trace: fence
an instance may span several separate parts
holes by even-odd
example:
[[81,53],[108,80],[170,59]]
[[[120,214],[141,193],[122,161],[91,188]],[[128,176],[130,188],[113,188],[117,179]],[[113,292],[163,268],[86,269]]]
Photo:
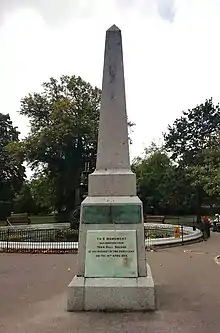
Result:
[[9,228],[0,230],[0,250],[3,252],[27,252],[38,253],[36,252],[50,253],[75,252],[78,247],[78,230],[74,230],[69,228],[61,229],[23,229],[15,229]]
[[165,225],[150,225],[145,224],[145,244],[147,249],[155,246],[163,243],[163,239],[175,238],[178,242],[179,243],[184,244],[184,226],[172,225],[169,226]]
[[[67,253],[76,252],[78,249],[78,230],[75,230],[68,228],[56,229],[34,229],[24,228],[20,229],[6,228],[0,229],[0,251],[5,252],[20,252],[43,253]],[[145,224],[145,240],[146,248],[151,248],[157,245],[162,245],[163,241],[170,243],[168,238],[173,238],[173,242],[184,243],[184,229],[183,225],[177,226],[178,225]]]

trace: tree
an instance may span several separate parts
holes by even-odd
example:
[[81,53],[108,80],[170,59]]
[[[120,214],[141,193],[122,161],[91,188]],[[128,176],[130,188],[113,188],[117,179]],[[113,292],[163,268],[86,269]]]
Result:
[[218,137],[220,129],[220,112],[219,105],[214,105],[212,99],[210,99],[194,108],[183,113],[183,115],[174,122],[173,126],[168,126],[168,132],[164,134],[165,148],[171,154],[171,158],[180,165],[180,167],[184,168],[186,173],[191,174],[191,177],[194,176],[193,184],[196,186],[197,207],[197,212],[198,222],[201,218],[201,206],[205,194],[203,185],[196,178],[198,167],[205,164],[204,151],[210,148],[210,144]]
[[210,147],[210,142],[219,134],[220,128],[220,113],[219,104],[214,105],[211,98],[204,103],[197,106],[191,110],[184,111],[182,117],[176,119],[172,126],[168,126],[168,132],[164,134],[165,146],[166,150],[171,153],[171,158],[175,161],[185,166],[197,165],[203,161],[203,155],[201,154],[203,150]]
[[23,183],[25,175],[25,169],[22,165],[23,161],[21,155],[16,154],[12,148],[15,143],[19,142],[19,133],[13,125],[9,115],[0,113],[0,201],[7,201],[11,202],[15,196],[19,191]]
[[53,181],[48,177],[44,174],[38,174],[37,176],[32,178],[29,184],[30,188],[30,192],[33,198],[33,199],[39,208],[39,212],[42,213],[50,213],[55,210],[55,205],[56,201],[54,185]]
[[25,170],[22,165],[23,159],[17,154],[15,154],[12,148],[19,140],[19,133],[13,125],[9,115],[0,113],[0,219],[2,220],[9,216],[11,212],[12,208],[12,202],[14,198],[19,191],[23,183],[25,175]]
[[143,159],[139,158],[134,162],[133,167],[133,171],[136,173],[137,179],[138,194],[143,202],[145,211],[149,211],[151,207],[157,212],[165,210],[165,208],[169,202],[169,188],[169,179],[172,173],[172,167],[170,161],[168,157],[161,149],[157,149],[157,147],[151,148],[145,150],[145,156]]
[[207,196],[214,198],[220,198],[220,150],[219,146],[220,142],[220,137],[215,137],[211,142],[210,140],[209,148],[204,149],[201,153],[202,159],[202,163],[191,167],[191,171],[194,176],[195,181],[198,185],[202,187]]
[[191,173],[187,172],[185,168],[180,165],[175,165],[174,170],[173,177],[170,185],[172,189],[171,197],[172,199],[172,203],[170,207],[170,211],[171,215],[174,214],[182,215],[195,214],[197,213],[197,189],[194,183],[194,179]]
[[[75,207],[76,202],[75,195],[80,183],[82,173],[86,162],[89,166],[89,172],[93,171],[95,164],[97,135],[101,92],[98,88],[94,88],[88,83],[84,81],[79,77],[62,76],[59,81],[53,78],[43,84],[43,92],[30,94],[26,97],[22,99],[20,113],[28,117],[31,125],[31,130],[29,135],[20,146],[20,150],[24,153],[27,161],[36,174],[39,169],[39,175],[42,173],[51,184],[55,192],[55,197],[54,208],[60,212],[64,211],[69,212]],[[42,186],[42,177],[39,181]]]
[[195,199],[195,190],[192,188],[191,179],[188,174],[185,173],[185,170],[174,164],[164,149],[164,147],[158,147],[153,143],[149,148],[145,149],[145,154],[144,158],[137,158],[134,162],[132,166],[133,171],[136,173],[137,181],[138,193],[143,203],[145,213],[168,214],[189,214],[192,210],[192,205]]
[[26,213],[35,215],[36,214],[40,212],[40,208],[36,203],[34,200],[30,190],[30,184],[27,182],[25,182],[22,187],[19,193],[16,197],[13,203],[13,212],[16,213]]

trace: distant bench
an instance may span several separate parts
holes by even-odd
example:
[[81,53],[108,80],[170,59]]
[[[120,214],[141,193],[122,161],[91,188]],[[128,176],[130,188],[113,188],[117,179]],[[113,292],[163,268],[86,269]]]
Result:
[[164,223],[165,221],[165,216],[163,216],[157,215],[159,216],[153,215],[145,215],[144,218],[144,222],[147,223]]
[[19,224],[26,224],[30,225],[31,223],[31,222],[30,218],[29,218],[27,213],[23,213],[25,214],[13,214],[9,217],[7,219],[7,224],[12,225],[17,224],[21,225]]

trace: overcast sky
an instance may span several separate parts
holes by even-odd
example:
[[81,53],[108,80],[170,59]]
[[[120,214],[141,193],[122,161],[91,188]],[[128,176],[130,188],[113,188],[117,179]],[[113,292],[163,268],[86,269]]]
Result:
[[220,50],[219,43],[220,21],[220,0],[74,0],[0,0],[0,112],[9,113],[24,137],[28,130],[28,121],[17,114],[20,104],[20,99],[30,92],[40,91],[42,83],[52,76],[59,78],[62,74],[79,75],[92,84],[101,87],[105,32],[113,23],[121,28],[123,39],[128,118],[136,123],[136,127],[132,137],[131,158],[143,152],[143,148],[153,140],[158,141],[169,124],[179,117],[182,111],[193,107],[202,102],[207,98],[213,97],[215,101],[219,101],[220,91],[219,79],[220,75]]

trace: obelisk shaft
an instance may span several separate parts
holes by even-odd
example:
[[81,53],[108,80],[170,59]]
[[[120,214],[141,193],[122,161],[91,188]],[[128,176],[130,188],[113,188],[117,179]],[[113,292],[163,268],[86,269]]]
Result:
[[121,31],[116,26],[112,26],[106,33],[105,53],[102,88],[102,92],[99,127],[98,145],[96,169],[97,171],[102,170],[116,170],[120,169],[130,170],[129,146],[128,141],[128,132],[126,106],[124,73],[123,58]]

